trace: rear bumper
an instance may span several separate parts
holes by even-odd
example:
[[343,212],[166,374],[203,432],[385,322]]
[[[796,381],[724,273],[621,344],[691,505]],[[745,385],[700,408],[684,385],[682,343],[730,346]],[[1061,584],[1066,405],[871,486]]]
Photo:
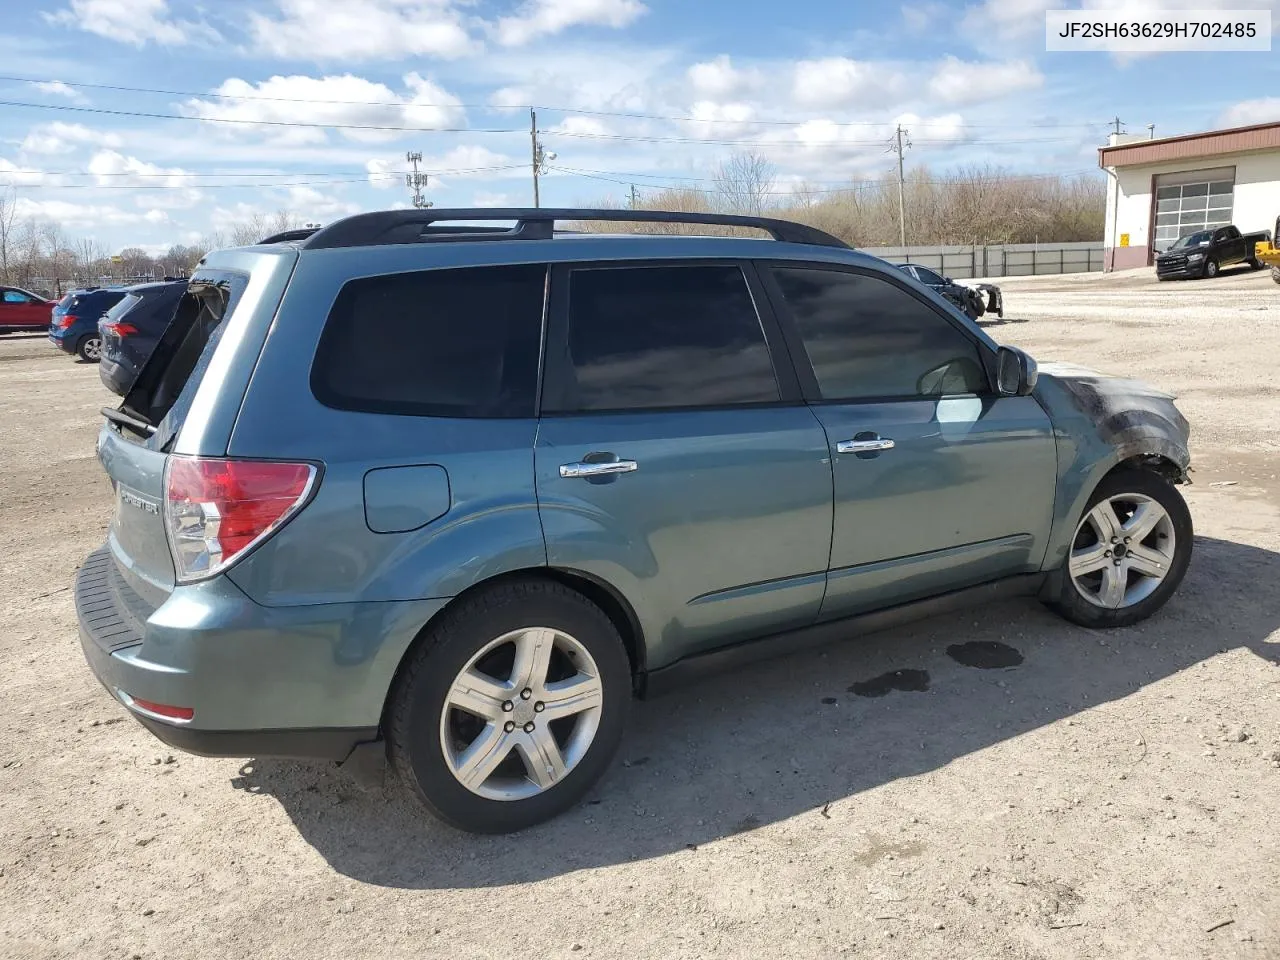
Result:
[[[207,756],[345,759],[359,743],[376,739],[386,695],[402,656],[425,622],[445,604],[444,600],[320,605],[271,609],[256,604],[223,577],[176,588],[165,603],[148,613],[106,546],[90,555],[77,573],[74,591],[81,644],[88,666],[112,696],[160,740],[180,750]],[[168,720],[141,709],[133,699],[194,710],[189,721]]]
[[47,336],[51,344],[62,351],[70,354],[75,352],[75,343],[68,337],[56,336],[51,333]]

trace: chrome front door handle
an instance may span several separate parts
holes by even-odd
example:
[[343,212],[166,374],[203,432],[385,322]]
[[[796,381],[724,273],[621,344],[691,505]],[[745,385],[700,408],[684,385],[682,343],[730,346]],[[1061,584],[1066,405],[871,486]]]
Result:
[[895,443],[893,439],[877,437],[840,441],[837,445],[837,453],[844,454],[875,453],[894,449]]
[[633,460],[620,459],[615,461],[593,462],[583,461],[560,465],[559,470],[561,478],[588,478],[633,472],[638,469],[638,463]]

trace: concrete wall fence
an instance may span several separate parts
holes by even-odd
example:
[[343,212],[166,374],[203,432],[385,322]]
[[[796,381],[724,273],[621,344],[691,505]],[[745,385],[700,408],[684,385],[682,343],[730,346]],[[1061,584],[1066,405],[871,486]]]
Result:
[[1104,247],[1102,242],[1061,243],[959,246],[865,247],[859,250],[896,264],[910,262],[929,268],[953,279],[1064,274],[1103,270]]

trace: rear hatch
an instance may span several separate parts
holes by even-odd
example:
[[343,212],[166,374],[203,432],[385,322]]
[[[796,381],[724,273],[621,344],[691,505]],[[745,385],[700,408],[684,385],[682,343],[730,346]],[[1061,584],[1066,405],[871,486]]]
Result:
[[242,274],[211,272],[194,277],[170,324],[137,377],[118,410],[103,409],[107,422],[99,436],[99,457],[115,488],[116,502],[107,540],[121,574],[151,610],[160,605],[175,586],[174,566],[167,539],[163,513],[166,463],[230,318],[249,280]]

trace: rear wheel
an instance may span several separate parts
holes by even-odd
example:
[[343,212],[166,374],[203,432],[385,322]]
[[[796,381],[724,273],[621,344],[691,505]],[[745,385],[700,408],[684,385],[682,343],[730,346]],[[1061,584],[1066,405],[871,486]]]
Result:
[[1205,262],[1202,273],[1202,276],[1206,278],[1213,278],[1217,276],[1219,271],[1219,263],[1215,260],[1210,259]]
[[1163,606],[1180,584],[1192,556],[1193,526],[1187,505],[1172,483],[1149,471],[1123,470],[1104,478],[1090,499],[1075,533],[1065,567],[1056,578],[1056,595],[1050,603],[1066,620],[1094,628],[1127,626],[1147,618]]
[[76,348],[76,352],[80,359],[86,362],[93,363],[99,362],[101,357],[101,338],[96,335],[86,335],[80,339]]
[[604,773],[620,742],[631,696],[631,670],[622,641],[610,618],[583,597],[557,583],[534,580],[506,584],[477,594],[446,613],[411,654],[393,690],[386,732],[392,765],[430,811],[453,826],[476,833],[514,832],[556,816],[575,804]]
[[1256,258],[1252,258],[1247,261],[1251,270],[1259,270],[1263,268],[1264,264]]

